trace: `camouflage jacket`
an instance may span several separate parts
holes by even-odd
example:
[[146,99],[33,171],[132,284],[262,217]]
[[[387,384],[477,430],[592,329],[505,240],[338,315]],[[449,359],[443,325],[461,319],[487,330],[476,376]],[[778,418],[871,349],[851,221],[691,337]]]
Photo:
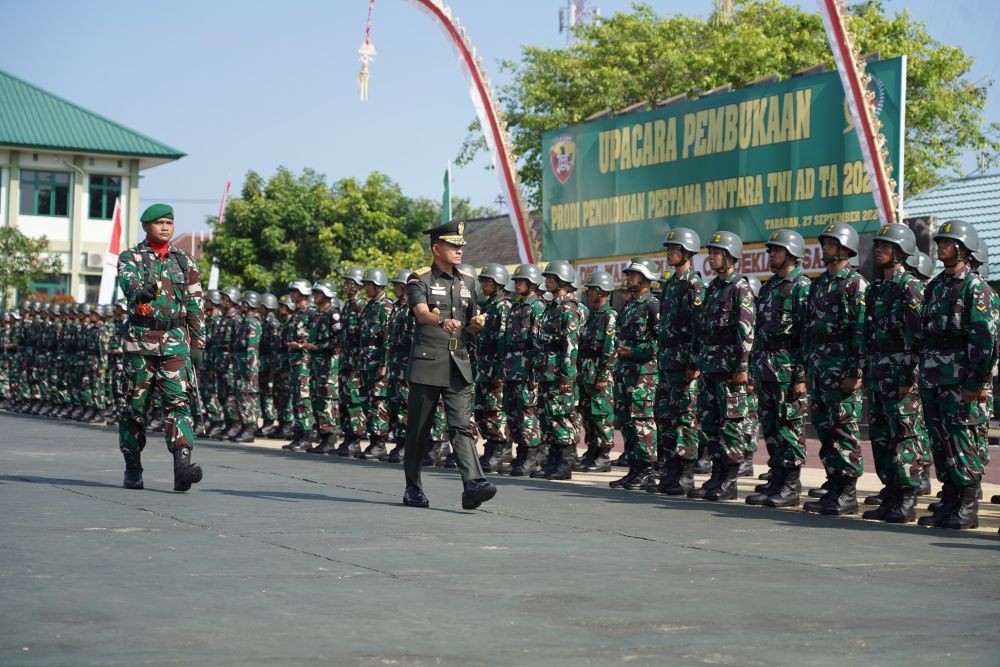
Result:
[[234,358],[241,368],[249,368],[255,365],[259,367],[259,358],[262,327],[259,316],[255,313],[249,313],[241,317],[235,329],[232,349]]
[[811,282],[807,314],[807,330],[804,338],[806,363],[809,370],[832,371],[842,378],[863,378],[863,360],[867,281],[853,268],[846,266],[834,274],[825,272]]
[[281,329],[277,316],[272,312],[261,318],[260,359],[261,363],[261,368],[271,372],[275,371],[279,367],[279,362],[277,356],[283,352],[280,339]]
[[919,343],[922,318],[923,284],[900,264],[890,280],[878,279],[869,286],[865,297],[866,307],[865,354],[867,364],[865,373],[869,386],[883,392],[895,392],[898,387],[910,387],[916,383],[919,358]]
[[657,333],[659,326],[659,301],[648,291],[641,296],[634,298],[625,305],[618,319],[616,336],[619,351],[622,347],[631,347],[631,356],[626,359],[618,354],[616,362],[616,373],[625,377],[658,374],[658,350]]
[[979,391],[986,386],[990,378],[997,333],[993,309],[984,281],[966,266],[952,275],[942,271],[927,284],[923,298],[920,385],[927,388],[959,384],[966,390]]
[[[308,307],[300,307],[294,311],[285,328],[285,341],[286,350],[289,344],[294,343],[306,344],[310,342],[310,329],[311,321],[315,314],[315,309]],[[309,360],[310,354],[308,350],[298,349],[296,350],[288,350],[290,361],[300,362]]]
[[343,345],[343,321],[340,309],[332,303],[324,310],[314,310],[309,323],[309,334],[308,341],[318,347],[312,354],[333,355],[342,351]]
[[477,383],[486,384],[503,379],[505,350],[504,341],[504,335],[512,305],[511,299],[504,295],[494,295],[483,304],[481,312],[485,319],[484,326],[476,335],[478,358],[476,367],[477,371]]
[[534,342],[538,337],[542,314],[545,308],[544,302],[535,293],[513,304],[508,316],[503,342],[504,358],[504,380],[525,382],[533,380],[532,372],[534,367]]
[[359,293],[351,300],[346,300],[342,314],[344,333],[344,350],[343,354],[344,364],[349,371],[357,363],[362,363],[358,358],[361,352],[360,335],[360,318],[366,304],[366,299]]
[[753,345],[756,315],[753,295],[748,281],[744,275],[734,272],[725,277],[716,276],[707,287],[704,302],[698,321],[698,333],[695,346],[696,350],[697,368],[704,373],[726,373],[749,372],[750,355]]
[[276,349],[273,356],[276,364],[275,371],[281,374],[287,373],[290,369],[290,355],[292,351],[288,349],[288,344],[290,340],[291,323],[293,318],[290,316],[286,319],[277,318],[277,326]]
[[599,309],[591,312],[584,322],[579,338],[578,383],[591,385],[597,382],[612,383],[617,352],[616,333],[618,314],[608,303]]
[[222,318],[222,314],[216,309],[212,314],[205,317],[206,344],[205,349],[204,361],[214,369],[217,365],[219,356],[218,347],[218,342],[219,328]]
[[[158,356],[187,355],[191,347],[204,348],[205,334],[201,304],[202,293],[199,274],[194,261],[172,245],[164,257],[160,256],[144,241],[121,253],[118,260],[118,284],[126,300],[131,320],[126,332],[124,348],[127,352]],[[147,304],[139,304],[139,292],[152,287],[156,296]],[[154,322],[163,329],[150,327]],[[182,266],[187,266],[187,275],[182,271]]]
[[389,324],[387,371],[389,379],[405,381],[415,319],[405,296],[396,301]]
[[121,340],[118,335],[118,322],[113,319],[107,319],[103,323],[108,340],[108,353],[111,355],[116,355],[122,353],[122,347]]
[[786,278],[775,274],[762,285],[757,301],[754,344],[751,356],[754,369],[754,379],[760,382],[806,383],[806,376],[803,352],[803,339],[806,329],[810,281],[800,267],[795,267]]
[[373,371],[387,365],[389,326],[393,311],[394,301],[383,295],[367,301],[358,320],[360,352],[357,363],[369,371]]
[[236,339],[236,333],[243,318],[241,313],[237,310],[233,310],[233,312],[224,314],[219,323],[216,333],[217,346],[216,353],[217,371],[224,372],[232,365],[234,357],[234,347]]
[[692,268],[682,273],[673,273],[664,285],[660,305],[660,319],[657,331],[658,343],[659,369],[662,374],[683,372],[695,368],[695,360],[693,356],[693,348],[696,324],[705,299],[705,286],[701,275]]
[[547,305],[541,317],[538,336],[534,341],[535,350],[533,356],[533,377],[538,382],[558,382],[562,384],[576,380],[580,329],[584,315],[581,306],[577,301],[574,294],[570,293],[560,298],[556,298]]

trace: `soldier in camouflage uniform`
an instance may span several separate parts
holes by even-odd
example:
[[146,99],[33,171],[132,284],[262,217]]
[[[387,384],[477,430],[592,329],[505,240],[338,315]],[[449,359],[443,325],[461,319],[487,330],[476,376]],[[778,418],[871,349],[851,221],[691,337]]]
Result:
[[216,348],[219,395],[228,428],[218,439],[231,438],[239,433],[241,426],[239,410],[237,379],[237,365],[235,348],[236,334],[242,319],[240,310],[241,292],[235,287],[230,286],[222,290],[224,314],[220,321],[218,329],[218,343]]
[[503,389],[504,333],[512,305],[505,289],[510,277],[508,270],[501,264],[489,263],[479,273],[478,278],[485,300],[481,305],[479,317],[483,323],[483,327],[476,335],[477,361],[474,365],[476,373],[474,417],[480,432],[485,439],[484,452],[480,459],[483,471],[502,474],[504,464],[512,460],[512,453],[505,434],[507,420],[503,408]]
[[802,340],[807,323],[810,282],[799,265],[806,251],[803,238],[794,230],[777,230],[772,233],[765,244],[772,276],[761,288],[756,308],[756,327],[752,359],[755,389],[759,404],[759,419],[767,450],[769,471],[766,484],[757,486],[756,493],[745,498],[747,504],[774,507],[794,507],[800,503],[800,474],[806,458],[805,438],[803,429],[806,410],[806,373],[803,354]]
[[856,483],[863,470],[858,424],[861,413],[861,389],[864,359],[863,355],[867,281],[852,267],[858,255],[858,233],[847,223],[834,223],[827,226],[819,236],[826,271],[812,282],[810,289],[805,346],[811,418],[821,444],[820,455],[828,477],[823,489],[811,489],[810,496],[820,495],[821,500],[804,503],[804,510],[833,516],[857,512]]
[[541,449],[548,452],[547,461],[539,473],[547,479],[567,480],[572,478],[572,468],[576,461],[576,447],[579,437],[573,418],[577,410],[578,400],[576,381],[580,331],[584,315],[575,295],[577,277],[575,269],[567,260],[557,260],[549,263],[543,273],[546,291],[553,297],[542,313],[535,345],[533,375],[539,387],[539,404],[542,410],[541,429]]
[[605,271],[593,271],[586,285],[590,311],[583,324],[579,338],[578,373],[579,410],[586,449],[575,469],[588,472],[606,472],[611,470],[610,456],[613,446],[614,427],[613,420],[614,407],[613,396],[614,369],[617,351],[616,334],[618,313],[609,306],[610,296],[615,287],[613,277]]
[[315,425],[311,397],[311,386],[310,375],[311,367],[310,334],[311,321],[314,311],[308,304],[313,287],[307,280],[299,279],[288,284],[289,295],[294,301],[294,310],[288,323],[285,338],[289,356],[289,381],[294,419],[295,435],[293,440],[281,448],[289,451],[304,452],[312,446],[314,426]]
[[979,239],[972,225],[963,221],[955,220],[943,224],[935,235],[938,258],[946,268],[925,287],[922,318],[922,355],[919,381],[924,410],[930,432],[932,453],[938,478],[943,484],[942,498],[931,515],[919,518],[920,525],[958,529],[976,528],[978,524],[978,507],[977,496],[983,471],[981,425],[988,415],[986,404],[997,341],[996,320],[985,283],[969,266],[971,251],[978,249]]
[[228,439],[237,443],[254,443],[255,434],[260,418],[259,394],[260,346],[262,327],[257,309],[260,305],[260,295],[255,291],[249,290],[242,293],[240,305],[242,315],[234,336],[233,350],[236,367],[236,386],[238,393],[238,408],[241,427],[239,431]]
[[406,378],[406,374],[413,330],[415,321],[408,304],[406,284],[412,272],[408,269],[401,269],[391,281],[396,299],[389,326],[387,369],[389,385],[389,430],[394,447],[384,460],[391,463],[401,463],[404,455],[407,423],[406,415],[409,395],[409,384]]
[[275,409],[279,422],[279,428],[272,434],[276,437],[291,439],[295,437],[294,418],[291,379],[291,361],[289,345],[292,339],[292,330],[291,326],[296,304],[289,294],[280,299],[278,309],[278,339],[274,348],[272,362],[275,366],[276,372],[274,389],[275,403]]
[[[916,495],[925,495],[930,493],[930,468],[933,462],[930,446],[930,437],[925,418],[922,402],[920,402],[916,429],[922,461],[921,485]],[[907,257],[906,262],[907,270],[919,280],[925,288],[934,273],[934,262],[929,256],[918,249],[914,255]]]
[[127,406],[127,385],[124,358],[124,339],[128,318],[127,301],[119,300],[114,306],[114,315],[112,323],[113,330],[110,341],[109,350],[111,361],[111,377],[114,414],[113,421],[116,423],[120,421]]
[[360,291],[364,273],[359,267],[350,267],[341,274],[343,283],[344,309],[342,313],[344,330],[344,350],[341,365],[340,390],[341,408],[340,423],[345,438],[336,452],[339,456],[354,456],[361,453],[360,440],[366,435],[367,427],[365,419],[362,395],[361,362],[358,357],[360,353],[359,320],[366,302]]
[[358,321],[358,339],[360,346],[357,362],[361,374],[364,415],[369,442],[368,448],[355,456],[364,459],[383,459],[388,453],[385,444],[389,437],[387,343],[394,303],[383,293],[389,282],[385,270],[378,268],[369,268],[364,274],[362,282],[367,300]]
[[318,454],[333,454],[336,450],[336,432],[339,420],[339,398],[338,394],[343,340],[341,302],[336,296],[336,288],[331,280],[320,280],[311,287],[316,311],[310,323],[308,349],[311,354],[310,374],[312,407],[319,443],[306,451]]
[[693,471],[698,454],[697,399],[701,382],[693,355],[695,326],[704,303],[705,288],[702,277],[693,267],[692,258],[700,251],[700,239],[695,231],[687,228],[677,228],[667,233],[663,243],[672,273],[663,284],[658,331],[658,359],[659,379],[656,396],[657,446],[661,477],[657,485],[646,490],[671,495],[685,495],[694,486]]
[[118,256],[118,285],[128,304],[130,318],[124,342],[129,390],[128,404],[119,427],[119,445],[125,459],[126,469],[123,485],[127,488],[143,488],[140,454],[146,443],[144,419],[151,391],[154,387],[162,393],[165,412],[165,435],[167,446],[174,459],[174,490],[185,491],[202,479],[201,467],[191,462],[193,432],[183,371],[188,355],[200,356],[205,342],[205,332],[202,318],[200,277],[195,264],[180,250],[168,244],[174,229],[172,207],[154,203],[140,217],[147,239]]
[[516,268],[512,277],[519,300],[512,305],[504,335],[504,410],[507,416],[511,440],[518,447],[509,475],[514,476],[530,475],[537,470],[537,456],[540,437],[538,418],[538,388],[533,375],[534,353],[533,344],[538,335],[541,317],[545,307],[539,293],[542,277],[537,267],[531,264],[522,264]]
[[216,438],[226,431],[225,417],[219,394],[218,346],[222,316],[221,305],[224,297],[218,289],[211,289],[206,292],[205,305],[205,321],[207,341],[202,367],[198,369],[200,386],[202,393],[208,424],[206,436]]
[[[754,455],[757,450],[757,440],[760,429],[759,414],[759,401],[753,383],[753,375],[751,371],[750,376],[750,382],[747,387],[747,393],[748,411],[747,416],[744,420],[744,459],[741,463],[738,474],[739,477],[753,477],[754,473],[753,462]],[[762,286],[760,280],[751,274],[747,278],[754,301],[754,309],[756,314],[756,307]]]
[[262,424],[253,434],[258,437],[273,437],[279,429],[274,397],[276,375],[277,377],[276,352],[281,345],[280,334],[280,323],[275,312],[278,308],[278,299],[273,293],[263,293],[257,311],[261,324],[259,395],[262,420]]
[[11,388],[9,366],[10,358],[13,350],[15,349],[11,341],[11,333],[13,329],[13,317],[11,313],[4,311],[0,317],[0,409],[7,409],[11,401]]
[[609,483],[610,487],[633,490],[656,485],[656,476],[651,463],[657,436],[654,415],[654,404],[659,375],[657,331],[659,326],[659,303],[651,293],[652,282],[659,276],[655,263],[648,258],[636,257],[625,268],[627,290],[631,294],[618,319],[617,341],[618,345],[614,391],[615,415],[623,436],[625,452],[628,456],[629,472],[621,478]]
[[708,440],[709,454],[713,461],[712,477],[699,488],[688,491],[688,497],[715,501],[736,499],[738,493],[736,482],[740,466],[746,455],[745,424],[749,409],[748,394],[750,354],[752,350],[756,317],[752,292],[748,279],[736,271],[736,266],[742,255],[742,240],[734,233],[717,230],[706,245],[709,250],[709,266],[717,275],[707,287],[697,326],[696,363],[702,377],[698,405],[701,428]]
[[865,296],[866,308],[865,352],[869,415],[869,430],[875,470],[884,487],[878,495],[866,500],[866,504],[881,504],[878,508],[864,513],[862,518],[897,523],[915,521],[915,494],[921,483],[922,459],[917,431],[920,403],[916,385],[923,292],[923,284],[906,270],[905,259],[916,252],[915,238],[911,228],[901,224],[889,224],[881,227],[874,239],[874,260],[877,273]]

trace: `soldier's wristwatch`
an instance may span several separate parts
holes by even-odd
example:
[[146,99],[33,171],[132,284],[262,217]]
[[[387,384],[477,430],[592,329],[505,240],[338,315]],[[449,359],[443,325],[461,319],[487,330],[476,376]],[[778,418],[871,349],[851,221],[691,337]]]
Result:
[[447,319],[443,317],[439,317],[438,324],[439,327],[443,328],[444,325]]

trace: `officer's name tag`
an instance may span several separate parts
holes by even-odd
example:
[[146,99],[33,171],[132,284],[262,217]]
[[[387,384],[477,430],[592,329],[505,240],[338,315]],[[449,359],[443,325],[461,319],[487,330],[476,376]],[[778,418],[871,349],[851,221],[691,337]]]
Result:
[[432,295],[444,296],[448,293],[444,287],[438,287],[432,286],[431,291]]
[[469,290],[463,284],[463,286],[461,290],[461,297],[466,298],[471,298],[471,294]]

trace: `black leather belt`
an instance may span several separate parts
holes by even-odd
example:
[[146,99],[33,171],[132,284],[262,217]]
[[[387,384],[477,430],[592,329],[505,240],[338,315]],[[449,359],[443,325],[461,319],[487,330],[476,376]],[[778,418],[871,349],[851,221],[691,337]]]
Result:
[[181,327],[186,324],[186,318],[177,318],[169,320],[162,320],[150,317],[145,317],[132,314],[129,318],[129,324],[136,326],[141,326],[148,329],[160,331],[166,331],[172,329]]

